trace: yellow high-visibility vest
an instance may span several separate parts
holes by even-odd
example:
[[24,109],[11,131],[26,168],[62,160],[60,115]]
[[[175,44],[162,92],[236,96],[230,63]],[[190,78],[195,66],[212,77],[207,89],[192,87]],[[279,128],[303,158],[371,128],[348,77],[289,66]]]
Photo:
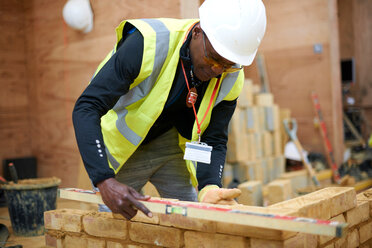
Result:
[[[140,31],[144,41],[142,63],[139,74],[130,87],[129,92],[121,97],[113,108],[101,118],[101,127],[110,167],[117,173],[142,142],[152,126],[162,112],[170,91],[175,75],[179,59],[179,52],[188,31],[192,25],[200,20],[194,19],[162,19],[140,19],[123,21],[116,29],[118,42],[122,39],[122,33],[126,23],[130,23]],[[244,81],[244,75],[242,70],[239,72],[222,74],[221,81],[218,91],[213,100],[213,106],[224,100],[233,100],[238,97],[242,89]],[[216,77],[210,81],[197,114],[199,121],[203,118],[212,95],[213,90],[217,82]],[[190,161],[186,161],[192,184],[197,186],[196,167]],[[201,127],[202,134],[209,125],[212,111],[210,109]],[[116,51],[117,45],[100,64],[96,71],[95,76],[103,66]],[[197,126],[195,121],[192,133],[192,140],[197,140]],[[184,151],[186,139],[179,135],[179,145]]]

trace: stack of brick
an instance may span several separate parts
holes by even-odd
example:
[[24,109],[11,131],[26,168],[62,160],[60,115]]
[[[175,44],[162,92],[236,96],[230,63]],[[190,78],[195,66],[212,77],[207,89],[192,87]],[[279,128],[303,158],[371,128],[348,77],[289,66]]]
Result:
[[233,224],[195,219],[176,214],[167,215],[163,214],[156,214],[151,220],[139,212],[132,221],[127,221],[123,217],[109,213],[99,213],[90,211],[74,210],[56,210],[45,212],[46,242],[47,247],[115,248],[164,247],[237,247],[262,248],[266,247],[281,248],[288,247],[292,248],[301,247],[306,248],[325,247],[329,248],[338,247],[372,247],[372,190],[356,195],[354,188],[336,188],[329,188],[267,207],[258,207],[239,205],[231,208],[253,212],[262,213],[336,220],[349,223],[350,229],[343,238],[334,238],[323,236],[269,229],[259,228]]
[[280,110],[278,105],[274,104],[273,95],[269,93],[260,93],[255,90],[251,80],[246,79],[243,90],[238,100],[238,105],[232,118],[229,128],[229,140],[227,146],[227,162],[234,167],[238,167],[237,175],[240,182],[244,182],[248,180],[258,180],[265,184],[277,178],[284,172],[285,162],[283,154],[280,114]]

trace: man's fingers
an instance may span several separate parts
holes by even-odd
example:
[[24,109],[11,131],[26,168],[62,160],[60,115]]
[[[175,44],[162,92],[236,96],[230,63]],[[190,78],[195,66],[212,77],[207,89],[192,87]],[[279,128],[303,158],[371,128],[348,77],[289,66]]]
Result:
[[136,199],[132,197],[134,196],[128,196],[128,200],[130,201],[132,205],[136,207],[137,209],[141,211],[149,217],[152,217],[152,215],[151,211],[140,202],[136,200]]
[[232,189],[227,189],[221,188],[223,189],[219,189],[219,195],[221,199],[227,199],[225,200],[232,199],[233,199],[241,195],[241,190],[236,188]]

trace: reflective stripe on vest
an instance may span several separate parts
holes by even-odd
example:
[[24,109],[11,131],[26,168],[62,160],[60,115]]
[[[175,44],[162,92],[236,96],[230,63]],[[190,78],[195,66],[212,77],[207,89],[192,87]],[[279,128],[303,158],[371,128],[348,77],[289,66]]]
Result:
[[[154,19],[141,19],[146,22],[154,29],[157,34],[156,39],[155,60],[152,73],[149,77],[132,89],[126,94],[120,97],[120,98],[113,108],[119,118],[116,121],[116,126],[120,133],[130,142],[135,146],[138,146],[142,139],[142,137],[138,136],[134,131],[130,129],[126,122],[125,117],[127,115],[128,111],[126,107],[140,100],[149,94],[157,79],[168,53],[169,47],[169,31],[165,25],[161,21]],[[106,147],[106,153],[108,154],[108,158],[111,164],[115,170],[121,165],[116,160],[110,153]]]
[[227,76],[223,79],[223,83],[220,88],[220,90],[214,105],[215,106],[223,100],[228,94],[230,92],[234,85],[239,75],[240,71],[238,71],[236,72],[227,74]]

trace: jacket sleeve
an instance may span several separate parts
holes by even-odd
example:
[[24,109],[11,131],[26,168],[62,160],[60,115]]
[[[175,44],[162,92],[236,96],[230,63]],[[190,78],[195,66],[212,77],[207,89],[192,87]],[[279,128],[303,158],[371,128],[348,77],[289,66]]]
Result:
[[105,179],[115,176],[114,172],[109,166],[105,150],[105,146],[101,130],[101,117],[107,113],[116,103],[120,97],[126,94],[129,90],[130,85],[138,75],[141,67],[143,51],[143,38],[139,31],[135,32],[127,36],[115,53],[101,69],[93,79],[76,102],[73,112],[73,123],[77,142],[81,156],[88,174],[94,185]]
[[213,110],[211,117],[210,123],[209,125],[201,137],[201,141],[204,142],[213,147],[211,158],[211,164],[207,164],[198,162],[197,170],[198,188],[200,190],[207,185],[212,184],[222,187],[221,180],[225,162],[228,136],[228,126],[232,116],[235,110],[237,102],[236,99],[231,101],[223,101],[218,104]]

